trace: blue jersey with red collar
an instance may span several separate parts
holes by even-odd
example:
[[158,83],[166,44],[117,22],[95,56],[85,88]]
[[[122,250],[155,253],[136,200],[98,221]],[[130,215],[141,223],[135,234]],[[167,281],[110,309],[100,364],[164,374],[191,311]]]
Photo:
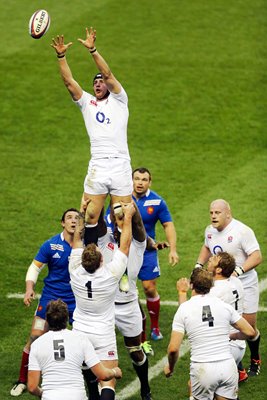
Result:
[[72,248],[68,242],[64,240],[63,232],[54,236],[43,243],[34,259],[48,266],[48,274],[44,281],[44,287],[42,293],[42,297],[53,299],[60,298],[64,301],[68,302],[76,302],[70,285],[70,277],[68,269],[69,258]]
[[137,199],[133,195],[133,198],[137,205],[139,210],[147,233],[151,238],[155,239],[155,227],[157,222],[160,221],[162,224],[166,222],[171,222],[172,218],[166,203],[162,197],[161,197],[155,192],[148,190],[145,195]]

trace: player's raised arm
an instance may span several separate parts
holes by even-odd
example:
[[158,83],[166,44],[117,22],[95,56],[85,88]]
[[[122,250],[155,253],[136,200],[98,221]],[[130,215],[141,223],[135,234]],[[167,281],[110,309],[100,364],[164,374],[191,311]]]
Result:
[[83,240],[82,240],[84,232],[84,213],[79,213],[79,217],[77,225],[76,223],[73,239],[73,245],[72,247],[73,249],[78,248],[83,248]]
[[123,204],[124,219],[124,223],[123,223],[121,236],[120,241],[120,251],[124,253],[124,254],[128,256],[131,243],[132,239],[132,218],[135,213],[135,208],[132,202],[127,204]]
[[86,28],[86,39],[84,40],[79,38],[78,41],[84,45],[89,51],[92,56],[99,71],[102,75],[104,81],[107,86],[109,91],[116,94],[120,93],[121,89],[121,84],[117,80],[111,71],[110,68],[104,58],[100,54],[97,50],[95,46],[96,34],[96,30],[91,26],[90,29]]
[[67,43],[69,44],[64,44],[64,35],[58,35],[57,37],[52,39],[52,43],[51,45],[55,50],[58,58],[59,64],[60,73],[64,83],[69,92],[74,100],[76,101],[80,99],[82,95],[83,91],[79,84],[73,79],[72,73],[66,59],[66,53],[68,49],[72,44],[72,42]]

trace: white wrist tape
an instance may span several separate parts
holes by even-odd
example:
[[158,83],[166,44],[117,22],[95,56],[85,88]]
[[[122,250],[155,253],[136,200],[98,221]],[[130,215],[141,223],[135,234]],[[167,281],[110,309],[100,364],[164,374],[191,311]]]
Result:
[[25,282],[26,281],[33,281],[35,285],[36,284],[38,277],[39,274],[41,270],[42,269],[38,267],[32,262],[28,269],[26,276]]
[[194,268],[202,268],[203,266],[203,264],[198,262],[197,262]]

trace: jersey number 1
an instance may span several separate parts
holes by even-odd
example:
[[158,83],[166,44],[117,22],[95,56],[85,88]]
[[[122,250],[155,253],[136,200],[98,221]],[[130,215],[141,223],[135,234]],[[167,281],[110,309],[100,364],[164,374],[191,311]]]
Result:
[[89,281],[84,285],[87,287],[88,298],[91,299],[92,299],[92,283],[93,282]]

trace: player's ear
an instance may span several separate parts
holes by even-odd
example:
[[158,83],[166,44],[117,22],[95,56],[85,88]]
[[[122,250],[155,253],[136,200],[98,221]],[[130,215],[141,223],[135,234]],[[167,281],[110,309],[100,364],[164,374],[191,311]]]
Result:
[[216,268],[216,273],[219,274],[223,273],[222,272],[222,268],[218,266],[216,266],[215,270]]

